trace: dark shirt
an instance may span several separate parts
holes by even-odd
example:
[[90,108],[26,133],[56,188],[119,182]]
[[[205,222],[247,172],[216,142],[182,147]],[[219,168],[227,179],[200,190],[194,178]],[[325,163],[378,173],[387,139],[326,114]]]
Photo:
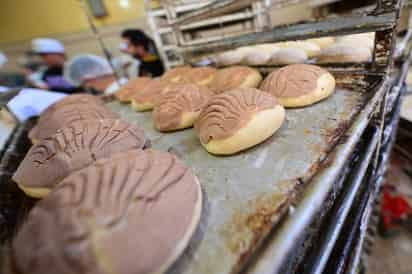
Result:
[[43,74],[42,79],[48,86],[51,91],[58,91],[66,93],[72,93],[77,89],[64,79],[63,74],[63,67],[49,67]]
[[162,62],[161,59],[154,55],[150,55],[147,57],[145,57],[141,59],[140,60],[141,63],[139,69],[139,76],[147,76],[156,77],[161,76],[164,72],[164,67]]

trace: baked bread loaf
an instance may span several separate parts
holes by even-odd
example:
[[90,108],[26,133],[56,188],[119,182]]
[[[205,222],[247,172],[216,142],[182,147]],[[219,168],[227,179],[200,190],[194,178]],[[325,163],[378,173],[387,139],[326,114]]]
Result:
[[178,257],[186,247],[197,226],[201,215],[202,199],[201,188],[195,175],[172,154],[147,150],[118,154],[110,158],[104,159],[67,177],[48,197],[36,204],[12,242],[12,259],[19,274],[53,274],[112,273],[133,274],[164,273],[167,269]]
[[282,65],[297,64],[306,62],[308,59],[308,57],[306,53],[303,49],[295,48],[281,48],[276,52],[274,53],[268,63],[272,65]]
[[304,40],[307,42],[309,42],[317,44],[320,48],[321,49],[326,48],[330,46],[336,42],[336,39],[333,37],[321,37],[319,38],[315,38]]
[[133,96],[131,100],[131,104],[132,108],[136,111],[147,111],[152,110],[154,106],[159,98],[165,91],[164,91],[167,86],[172,83],[162,78],[157,78],[151,80],[145,87],[142,91],[137,93]]
[[181,66],[175,67],[165,72],[161,77],[161,79],[165,80],[172,83],[178,83],[185,82],[187,73],[193,69],[191,67],[186,65],[187,66]]
[[258,65],[264,65],[268,63],[272,56],[272,52],[268,50],[267,52],[263,47],[250,47],[250,50],[246,52],[242,61],[243,64],[255,66]]
[[294,65],[290,65],[274,71],[267,76],[260,87],[260,89],[269,93],[275,96],[284,107],[298,107],[310,105],[326,98],[333,93],[335,86],[335,79],[328,71],[318,66],[303,64],[296,64]]
[[98,105],[93,103],[91,104],[66,104],[58,107],[52,112],[41,116],[36,125],[29,133],[29,138],[34,144],[45,138],[46,138],[52,135],[59,129],[63,127],[68,126],[72,123],[81,120],[106,119],[117,119],[119,116],[107,108],[103,105]]
[[277,101],[277,99],[269,94],[253,88],[239,88],[215,96],[211,98],[203,109],[198,119],[195,123],[195,129],[201,143],[209,153],[220,155],[230,155],[254,146],[262,142],[271,136],[279,129],[283,122],[285,117],[285,110]]
[[220,93],[234,89],[239,88],[247,87],[252,88],[258,87],[261,81],[262,81],[262,77],[260,73],[255,69],[245,66],[234,66],[218,70],[217,74],[214,80],[211,84],[211,89],[216,93]]
[[319,46],[316,44],[311,42],[303,41],[290,41],[286,42],[282,42],[274,44],[278,47],[283,48],[295,48],[304,50],[309,58],[311,58],[318,55],[319,54],[321,50]]
[[353,47],[364,47],[368,48],[372,51],[374,47],[374,43],[375,35],[372,31],[372,33],[364,33],[356,34],[341,36],[336,38],[337,42],[336,43],[349,45]]
[[316,58],[318,63],[342,63],[349,62],[351,63],[366,62],[370,61],[372,57],[372,50],[368,47],[357,45],[359,46],[352,45],[341,42],[333,45],[327,48],[322,50],[320,55]]
[[221,53],[216,56],[215,60],[218,65],[225,66],[229,66],[241,64],[244,59],[246,54],[253,48],[251,47],[242,47],[232,50],[226,51]]
[[134,149],[141,149],[145,147],[147,142],[143,130],[124,121],[120,120],[82,120],[71,123],[71,125],[60,129],[53,135],[44,139],[37,144],[31,147],[12,178],[27,195],[37,198],[43,198],[61,181],[66,177],[73,172],[89,165],[98,159],[110,156],[115,153],[122,152]]
[[145,86],[151,81],[151,77],[137,77],[139,78],[132,79],[130,80],[117,91],[114,96],[118,100],[123,103],[130,103],[133,96],[138,92],[139,92],[144,89]]
[[199,85],[206,86],[210,84],[212,82],[216,75],[217,71],[218,70],[212,67],[204,66],[206,67],[199,67],[193,68],[186,73],[185,77],[189,83],[193,83]]
[[173,87],[174,88],[160,98],[160,102],[154,108],[152,115],[154,126],[157,130],[164,132],[177,130],[192,127],[194,122],[198,117],[202,108],[207,102],[213,94],[210,90],[205,87],[193,84],[181,84]]

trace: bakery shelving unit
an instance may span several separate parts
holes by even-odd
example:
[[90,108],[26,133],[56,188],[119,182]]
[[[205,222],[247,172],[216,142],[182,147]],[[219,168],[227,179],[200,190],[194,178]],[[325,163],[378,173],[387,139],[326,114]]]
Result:
[[[223,50],[251,44],[324,36],[376,31],[374,58],[369,64],[328,65],[338,81],[336,92],[328,99],[306,108],[287,110],[287,121],[274,136],[258,146],[230,157],[216,157],[209,154],[202,148],[192,129],[168,134],[159,133],[153,129],[150,113],[136,113],[129,106],[114,102],[108,103],[109,107],[120,114],[122,118],[143,128],[150,139],[153,148],[174,153],[190,166],[199,179],[204,193],[203,209],[200,224],[184,253],[167,274],[251,273],[356,273],[359,267],[368,220],[373,203],[378,193],[394,138],[406,70],[409,65],[410,47],[406,47],[400,65],[395,68],[392,58],[395,46],[395,32],[402,0],[377,0],[376,8],[369,14],[355,14],[272,28],[196,45],[185,46],[184,62],[189,63],[194,54],[199,55],[211,50]],[[26,201],[18,189],[13,189],[10,176],[15,166],[8,167],[8,157],[20,149],[19,160],[24,153],[24,147],[11,145],[26,140],[27,125],[18,128],[1,160],[7,170],[7,178],[1,181],[0,187],[9,197],[8,204],[3,202],[1,217],[7,216],[7,210],[11,207],[12,213],[5,222],[10,228],[1,240],[9,239],[32,201]],[[178,24],[192,16],[205,16],[214,9],[207,5],[184,14],[172,23]],[[259,67],[263,74],[275,69],[271,67]],[[218,1],[232,6],[233,1]],[[283,5],[294,1],[277,1]],[[182,1],[186,6],[194,2]],[[15,200],[21,205],[13,207]]]

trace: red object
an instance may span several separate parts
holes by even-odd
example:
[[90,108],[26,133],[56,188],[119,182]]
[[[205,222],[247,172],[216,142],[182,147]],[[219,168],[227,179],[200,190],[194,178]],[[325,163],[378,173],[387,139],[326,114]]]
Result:
[[389,229],[394,228],[401,225],[405,221],[412,216],[412,208],[409,204],[407,200],[401,195],[392,192],[391,187],[385,187],[383,190],[383,197],[381,207],[381,211],[383,223],[385,229]]

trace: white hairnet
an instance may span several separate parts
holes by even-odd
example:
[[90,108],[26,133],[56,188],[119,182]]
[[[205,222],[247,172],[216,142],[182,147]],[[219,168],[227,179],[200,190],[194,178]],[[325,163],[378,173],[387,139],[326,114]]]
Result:
[[64,78],[73,85],[79,86],[87,79],[91,79],[110,74],[113,74],[113,70],[107,60],[102,57],[88,54],[80,55],[74,57],[67,62],[66,61],[64,72]]
[[46,53],[58,53],[63,54],[65,51],[63,44],[59,41],[55,39],[49,38],[37,38],[32,40],[32,51],[39,54]]

